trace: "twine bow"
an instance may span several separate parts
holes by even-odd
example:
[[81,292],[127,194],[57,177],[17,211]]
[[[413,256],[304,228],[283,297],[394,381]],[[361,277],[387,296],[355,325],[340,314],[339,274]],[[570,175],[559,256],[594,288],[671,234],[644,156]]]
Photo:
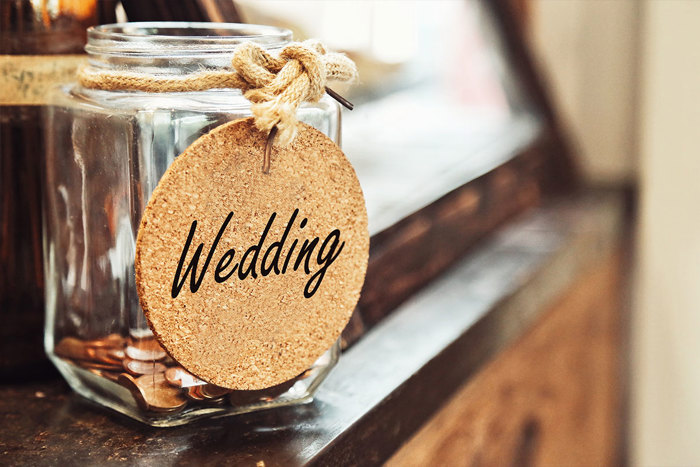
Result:
[[278,144],[285,145],[292,141],[296,133],[296,112],[301,102],[317,102],[324,94],[327,80],[351,81],[358,76],[354,63],[344,55],[337,53],[329,53],[320,42],[311,40],[286,46],[277,58],[272,56],[255,43],[246,43],[237,49],[232,60],[232,65],[241,79],[245,81],[244,96],[252,102],[252,110],[257,128],[268,133],[273,127],[278,126]]
[[343,54],[328,52],[323,44],[315,40],[310,40],[300,43],[293,43],[283,48],[278,57],[273,56],[257,44],[250,42],[244,43],[237,47],[232,58],[232,71],[206,71],[175,77],[116,71],[104,71],[87,66],[81,69],[78,77],[81,85],[87,88],[109,90],[136,90],[148,92],[181,92],[223,88],[241,88],[245,97],[252,102],[251,108],[256,126],[260,131],[268,132],[277,127],[277,143],[283,146],[294,140],[297,129],[296,111],[303,102],[318,102],[326,90],[326,82],[330,80],[349,81],[356,79],[357,71],[354,62]]

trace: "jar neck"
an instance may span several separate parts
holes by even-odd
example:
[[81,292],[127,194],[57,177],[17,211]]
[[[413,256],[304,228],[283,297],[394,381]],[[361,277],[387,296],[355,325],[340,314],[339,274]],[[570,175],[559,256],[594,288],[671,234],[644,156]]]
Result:
[[138,22],[96,26],[88,29],[88,42],[85,48],[88,54],[90,66],[104,70],[116,70],[163,75],[178,75],[197,72],[204,69],[213,70],[229,68],[234,51],[239,44],[246,42],[255,42],[267,50],[274,52],[290,42],[292,34],[290,30],[268,26],[231,23],[159,22]]

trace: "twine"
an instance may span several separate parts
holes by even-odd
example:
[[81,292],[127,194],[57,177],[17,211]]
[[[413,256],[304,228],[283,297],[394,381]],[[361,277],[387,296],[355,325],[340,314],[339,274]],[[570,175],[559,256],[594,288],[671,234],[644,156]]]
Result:
[[328,52],[323,44],[314,39],[298,43],[292,43],[283,48],[278,57],[273,56],[257,44],[250,42],[244,43],[237,47],[233,55],[231,71],[203,71],[182,76],[170,77],[114,70],[101,70],[88,66],[81,68],[78,74],[79,83],[85,88],[105,90],[132,90],[156,93],[199,91],[226,88],[242,89],[244,96],[252,103],[251,108],[256,127],[263,132],[269,132],[276,127],[278,144],[285,146],[295,138],[297,129],[296,111],[302,102],[318,102],[325,92],[326,82],[330,80],[349,81],[358,78],[355,63],[343,54]]

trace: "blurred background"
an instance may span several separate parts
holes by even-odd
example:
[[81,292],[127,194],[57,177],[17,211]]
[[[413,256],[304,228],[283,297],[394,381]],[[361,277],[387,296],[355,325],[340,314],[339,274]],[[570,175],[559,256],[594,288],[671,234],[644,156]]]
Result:
[[700,372],[697,357],[700,350],[700,218],[697,205],[700,193],[696,178],[700,171],[700,148],[696,128],[700,118],[700,50],[695,46],[700,40],[700,2],[681,0],[637,1],[535,0],[528,2],[529,32],[537,55],[578,152],[587,179],[597,182],[632,183],[637,186],[639,199],[632,325],[632,352],[631,451],[633,463],[645,465],[698,465],[700,456],[697,441],[700,437]]

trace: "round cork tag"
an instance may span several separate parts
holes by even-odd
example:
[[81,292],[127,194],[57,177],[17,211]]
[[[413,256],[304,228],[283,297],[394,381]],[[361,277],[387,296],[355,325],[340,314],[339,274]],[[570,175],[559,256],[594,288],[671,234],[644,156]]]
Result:
[[254,390],[275,386],[296,376],[311,366],[338,338],[358,301],[367,266],[369,241],[365,203],[356,173],[338,146],[316,129],[301,123],[296,139],[286,147],[272,148],[270,172],[263,174],[262,167],[266,136],[256,129],[251,119],[243,119],[220,126],[197,140],[173,162],[156,187],[144,213],[138,234],[135,263],[137,291],[150,327],[166,351],[186,369],[203,380],[229,389]]

